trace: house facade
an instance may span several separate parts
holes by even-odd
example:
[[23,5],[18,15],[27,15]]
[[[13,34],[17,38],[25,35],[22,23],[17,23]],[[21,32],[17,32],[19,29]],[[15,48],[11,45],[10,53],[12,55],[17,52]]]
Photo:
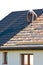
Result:
[[0,65],[43,65],[43,9],[39,9],[37,10],[33,10],[34,12],[27,11],[23,11],[13,12],[11,13],[0,22]]
[[[33,54],[33,65],[35,65],[38,64],[36,65],[40,64],[38,65],[43,64],[43,51],[38,50],[34,51],[36,50],[30,50],[26,51],[28,50],[22,51],[23,50],[19,51],[17,50],[15,51],[6,51],[0,52],[0,65],[21,65],[22,64],[21,61],[21,54],[29,54],[27,55],[31,54],[29,55]],[[3,57],[3,53],[6,52],[7,52],[7,63],[4,63]]]

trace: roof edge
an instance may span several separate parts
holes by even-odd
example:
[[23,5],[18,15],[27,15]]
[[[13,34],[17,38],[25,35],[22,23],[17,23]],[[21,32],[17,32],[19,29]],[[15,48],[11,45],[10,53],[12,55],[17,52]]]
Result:
[[10,47],[6,46],[1,46],[0,48],[1,52],[3,50],[43,50],[43,45],[27,45],[29,46],[24,45],[20,46],[19,45],[15,46],[8,46]]

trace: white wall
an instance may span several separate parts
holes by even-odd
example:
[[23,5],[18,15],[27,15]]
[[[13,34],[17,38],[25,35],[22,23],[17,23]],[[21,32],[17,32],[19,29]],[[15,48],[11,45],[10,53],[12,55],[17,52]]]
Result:
[[[11,51],[9,52],[8,50],[7,61],[8,59],[8,64],[6,65],[21,65],[21,59],[20,54],[25,53],[30,54],[28,53],[33,53],[34,57],[34,63],[32,64],[37,65],[43,65],[43,51]],[[3,65],[3,52],[0,52],[0,65]]]
[[8,52],[8,65],[19,65],[20,61],[20,54],[17,52]]
[[43,65],[43,52],[38,52],[40,53],[36,52],[34,54],[34,65]]
[[0,52],[0,53],[0,65],[2,65],[3,64],[2,59],[3,61],[2,52]]

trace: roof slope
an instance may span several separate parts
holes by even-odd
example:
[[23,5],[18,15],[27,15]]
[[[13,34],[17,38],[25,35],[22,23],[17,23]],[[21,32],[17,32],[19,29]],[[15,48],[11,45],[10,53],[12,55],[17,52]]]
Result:
[[7,45],[11,45],[15,44],[13,45],[18,44],[43,44],[43,14],[41,17],[37,17],[37,19],[31,23],[29,24],[31,25],[29,25],[18,33],[14,36],[12,36],[14,37],[10,39],[7,43]]
[[0,45],[2,45],[8,41],[20,31],[28,25],[29,25],[26,18],[27,14],[27,11],[20,11],[18,12],[13,12],[11,13],[0,22]]
[[[7,16],[6,18],[0,22],[0,29],[1,31],[0,31],[0,46],[1,44],[7,45],[7,46],[12,46],[12,45],[20,45],[20,44],[43,44],[43,11],[42,12],[40,15],[37,14],[39,17],[38,16],[36,20],[33,21],[28,23],[28,21],[27,21],[27,13],[28,11],[14,12]],[[43,10],[43,9],[42,9]],[[36,11],[36,10],[35,11]],[[37,10],[38,11],[38,10]]]

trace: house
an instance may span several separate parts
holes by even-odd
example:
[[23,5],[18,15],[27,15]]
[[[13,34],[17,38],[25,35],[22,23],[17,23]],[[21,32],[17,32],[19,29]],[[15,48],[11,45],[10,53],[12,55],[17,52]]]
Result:
[[43,9],[35,9],[37,10],[32,10],[35,12],[31,12],[27,10],[25,11],[21,11],[13,12],[11,13],[2,20],[0,22],[0,65],[43,65]]

